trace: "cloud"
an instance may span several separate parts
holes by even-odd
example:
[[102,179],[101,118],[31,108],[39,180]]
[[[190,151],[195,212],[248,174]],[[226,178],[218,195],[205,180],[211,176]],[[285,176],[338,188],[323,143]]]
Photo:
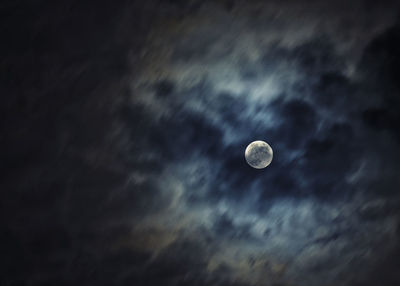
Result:
[[[182,40],[170,45],[174,52],[169,59],[167,76],[155,81],[149,80],[149,96],[132,97],[132,101],[154,117],[149,116],[151,131],[159,144],[156,150],[166,150],[165,168],[181,185],[182,194],[175,208],[169,210],[168,216],[177,218],[178,233],[192,233],[201,225],[212,239],[213,255],[205,258],[214,268],[242,269],[241,279],[254,285],[264,268],[253,269],[249,263],[234,262],[235,256],[240,261],[247,261],[259,252],[264,253],[272,264],[284,264],[285,271],[279,279],[274,273],[268,276],[266,281],[277,281],[318,285],[324,280],[349,283],[357,276],[364,276],[364,272],[353,272],[351,262],[371,270],[374,266],[369,257],[379,256],[393,247],[390,243],[382,252],[371,249],[392,235],[394,226],[393,213],[374,211],[369,205],[369,192],[361,190],[370,186],[367,177],[373,166],[364,169],[365,164],[375,157],[370,153],[377,140],[368,140],[371,131],[365,122],[378,120],[368,112],[374,100],[359,103],[361,94],[369,77],[361,73],[348,73],[348,60],[342,53],[340,44],[328,35],[316,35],[309,40],[290,45],[272,41],[264,45],[263,51],[251,45],[244,49],[229,34],[218,37],[218,29],[210,30],[206,21],[204,30],[187,30],[179,36]],[[250,138],[268,140],[274,148],[275,160],[266,173],[256,173],[244,163],[243,151]],[[368,214],[381,218],[381,224],[375,223]],[[233,44],[221,53],[222,43]],[[205,270],[208,275],[223,275]],[[390,120],[381,120],[377,124],[384,124]],[[180,214],[185,214],[186,219],[179,219]],[[236,277],[229,270],[227,276]],[[365,233],[370,233],[370,238],[364,238]],[[382,156],[378,161],[385,165]],[[381,176],[376,169],[376,179]],[[142,81],[142,88],[148,88]],[[178,52],[182,48],[186,53]]]
[[[9,97],[1,108],[8,115],[17,113],[19,118],[8,117],[4,148],[8,153],[2,161],[5,178],[1,185],[8,193],[2,210],[7,217],[1,246],[9,262],[0,276],[8,283],[111,285],[320,285],[327,282],[343,285],[378,279],[374,272],[387,273],[386,285],[398,280],[393,267],[398,248],[398,138],[397,62],[398,28],[394,27],[373,38],[393,22],[393,10],[368,10],[369,3],[356,2],[355,9],[368,9],[353,19],[353,10],[332,2],[326,8],[317,3],[305,4],[250,1],[190,3],[178,1],[161,4],[152,1],[142,4],[128,3],[111,7],[102,5],[91,15],[92,7],[59,6],[43,20],[46,25],[35,19],[32,31],[38,31],[31,47],[12,40],[9,60],[15,63],[4,88]],[[243,155],[246,144],[255,139],[267,140],[274,148],[274,160],[268,169],[259,172],[246,165]],[[29,58],[35,59],[27,71],[23,71]]]

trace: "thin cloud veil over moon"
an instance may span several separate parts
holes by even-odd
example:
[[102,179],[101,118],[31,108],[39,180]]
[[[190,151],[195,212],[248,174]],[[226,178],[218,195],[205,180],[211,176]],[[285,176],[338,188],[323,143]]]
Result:
[[254,141],[248,145],[245,151],[245,158],[247,163],[252,167],[257,169],[261,169],[265,168],[272,162],[273,156],[273,151],[269,144],[263,141],[259,140],[255,141]]

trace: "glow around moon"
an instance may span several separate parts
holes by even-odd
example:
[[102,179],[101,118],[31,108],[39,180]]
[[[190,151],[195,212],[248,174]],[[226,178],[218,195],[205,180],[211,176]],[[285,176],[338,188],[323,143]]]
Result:
[[257,140],[259,141],[254,141],[248,145],[245,151],[245,158],[248,164],[252,167],[258,169],[262,169],[266,167],[272,162],[273,156],[273,151],[269,144],[263,141]]

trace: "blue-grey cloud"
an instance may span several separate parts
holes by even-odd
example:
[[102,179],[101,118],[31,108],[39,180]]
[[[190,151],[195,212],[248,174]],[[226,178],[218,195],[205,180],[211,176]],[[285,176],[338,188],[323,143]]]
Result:
[[[20,12],[11,2],[6,5],[12,16],[2,19],[12,28],[5,50],[5,76],[0,91],[7,95],[0,108],[6,120],[2,123],[1,189],[6,191],[1,204],[3,226],[0,246],[7,263],[0,271],[1,283],[8,285],[276,285],[398,285],[399,277],[394,266],[399,247],[399,181],[398,48],[399,28],[395,24],[396,3],[385,2],[389,8],[373,8],[369,2],[357,1],[352,9],[340,2],[316,3],[241,1],[147,1],[115,4],[100,3],[94,8],[88,3],[53,4],[43,9],[30,4],[29,10]],[[254,170],[245,163],[243,152],[248,143],[259,138],[268,141],[274,149],[274,162],[265,170]]]

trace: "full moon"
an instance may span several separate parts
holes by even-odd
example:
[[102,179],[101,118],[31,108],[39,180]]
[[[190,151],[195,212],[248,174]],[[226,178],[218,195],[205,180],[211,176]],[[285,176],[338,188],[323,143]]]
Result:
[[248,145],[245,151],[245,158],[248,164],[252,167],[258,169],[262,169],[266,167],[271,163],[273,156],[273,151],[269,144],[263,141],[257,140],[259,141],[254,141]]

